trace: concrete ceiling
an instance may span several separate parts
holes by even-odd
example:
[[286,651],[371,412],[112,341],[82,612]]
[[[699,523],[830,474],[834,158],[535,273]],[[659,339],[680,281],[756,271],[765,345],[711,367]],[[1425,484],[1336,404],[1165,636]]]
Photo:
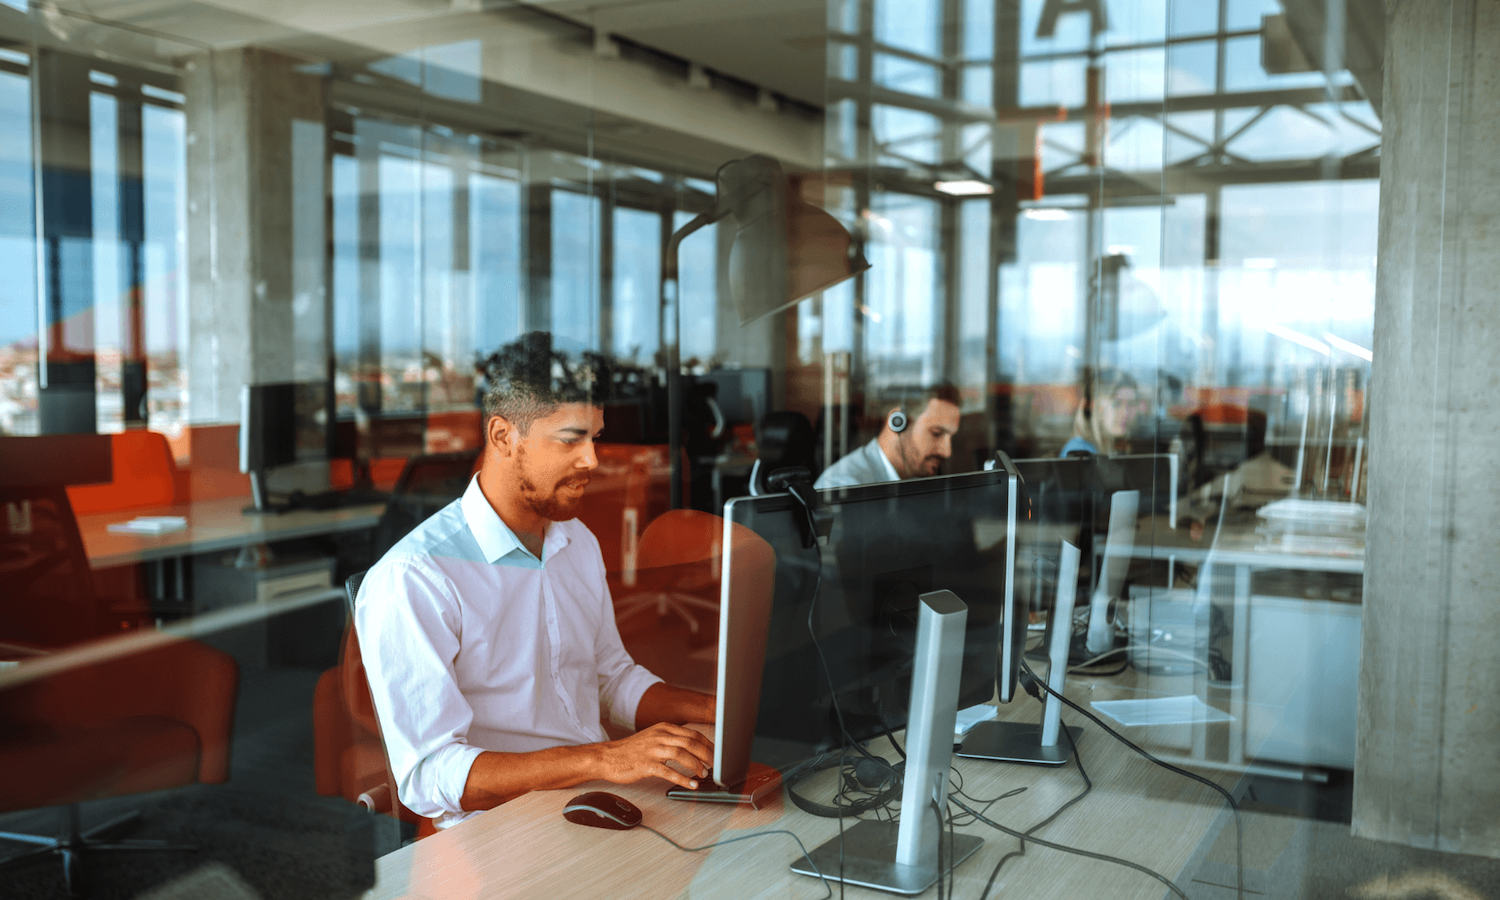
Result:
[[531,4],[587,25],[682,58],[818,107],[824,106],[826,16],[827,0],[531,0]]

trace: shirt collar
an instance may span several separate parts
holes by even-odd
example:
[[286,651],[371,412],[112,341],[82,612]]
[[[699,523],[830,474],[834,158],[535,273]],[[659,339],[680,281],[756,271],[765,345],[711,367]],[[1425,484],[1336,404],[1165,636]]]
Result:
[[878,442],[878,438],[871,440],[869,446],[871,455],[877,458],[891,481],[900,481],[901,478],[894,466]]
[[[535,559],[515,534],[498,515],[479,487],[477,473],[471,480],[461,499],[461,509],[466,522],[487,562],[493,564],[508,556],[518,553],[529,559]],[[554,527],[559,523],[553,523],[553,527],[548,527],[543,546],[543,561],[552,557],[570,542],[565,529]]]

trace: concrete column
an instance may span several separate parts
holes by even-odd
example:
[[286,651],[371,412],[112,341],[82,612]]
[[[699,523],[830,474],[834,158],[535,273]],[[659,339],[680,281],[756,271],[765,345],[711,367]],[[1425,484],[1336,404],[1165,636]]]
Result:
[[297,72],[298,61],[254,47],[204,53],[187,63],[185,82],[188,129],[188,250],[191,293],[188,354],[191,424],[238,422],[240,388],[246,384],[326,377],[324,201],[324,88],[321,76]]
[[1500,857],[1500,687],[1500,551],[1500,377],[1495,348],[1500,336],[1500,69],[1500,0],[1393,0],[1387,13],[1378,277],[1371,393],[1370,487],[1353,825],[1355,835],[1447,851]]

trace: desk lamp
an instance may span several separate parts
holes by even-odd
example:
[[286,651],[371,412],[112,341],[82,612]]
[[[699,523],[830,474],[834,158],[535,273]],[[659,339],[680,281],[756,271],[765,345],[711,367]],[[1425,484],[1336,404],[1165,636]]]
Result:
[[762,154],[724,164],[717,172],[716,203],[672,234],[663,252],[661,304],[668,384],[669,451],[671,463],[671,507],[682,507],[681,437],[680,322],[678,271],[678,247],[689,234],[731,216],[737,229],[728,258],[729,284],[741,325],[780,311],[820,291],[838,284],[870,268],[850,233],[829,213],[803,200],[792,191],[778,161]]

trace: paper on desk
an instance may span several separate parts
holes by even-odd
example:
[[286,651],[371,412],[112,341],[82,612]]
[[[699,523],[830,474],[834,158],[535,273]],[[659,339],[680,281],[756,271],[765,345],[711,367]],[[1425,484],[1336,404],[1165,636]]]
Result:
[[998,709],[994,706],[989,704],[981,704],[967,708],[958,710],[955,726],[955,736],[960,737],[965,736],[977,723],[994,718]]
[[158,534],[185,529],[186,525],[186,518],[182,516],[139,516],[131,520],[107,525],[107,531],[117,533]]
[[1091,702],[1093,708],[1126,726],[1183,724],[1233,721],[1233,717],[1204,703],[1195,695],[1179,696],[1158,698]]

